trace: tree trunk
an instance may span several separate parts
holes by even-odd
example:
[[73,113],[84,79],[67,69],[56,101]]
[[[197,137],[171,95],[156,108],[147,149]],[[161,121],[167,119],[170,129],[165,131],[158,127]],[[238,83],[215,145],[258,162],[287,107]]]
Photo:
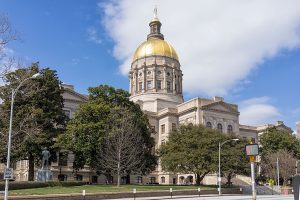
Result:
[[201,181],[200,180],[200,174],[198,173],[195,174],[196,180],[196,185],[200,185]]
[[117,187],[121,186],[120,185],[120,181],[121,177],[120,178],[121,174],[121,169],[120,171],[121,167],[121,162],[120,164],[121,160],[120,162],[121,158],[121,152],[119,148],[118,150],[118,156],[117,171]]
[[209,172],[205,172],[202,174],[196,174],[196,184],[199,185],[200,185],[200,184],[204,178]]
[[229,185],[231,185],[232,175],[230,172],[227,177],[227,185],[231,186]]
[[121,186],[120,185],[120,180],[121,179],[120,175],[121,177],[120,172],[118,169],[117,174],[117,187]]
[[31,154],[30,153],[28,160],[29,158],[29,166],[28,177],[28,181],[34,181],[34,156]]

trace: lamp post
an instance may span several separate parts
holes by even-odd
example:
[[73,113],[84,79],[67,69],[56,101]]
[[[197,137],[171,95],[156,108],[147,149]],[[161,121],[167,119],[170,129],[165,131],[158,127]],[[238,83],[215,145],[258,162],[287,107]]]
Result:
[[[18,86],[16,89],[12,89],[11,100],[10,120],[9,127],[8,143],[7,156],[7,160],[6,169],[10,168],[10,162],[11,146],[12,128],[12,123],[13,111],[14,99],[19,89],[27,80],[37,78],[41,76],[41,74],[39,73],[37,73],[32,76],[23,80]],[[5,182],[5,191],[4,200],[7,200],[8,198],[8,193],[9,179],[6,179]]]
[[240,139],[234,138],[236,139],[232,139],[224,141],[223,143],[219,142],[219,174],[218,178],[219,188],[219,195],[220,197],[222,193],[221,192],[221,147],[226,143],[232,141],[237,141]]

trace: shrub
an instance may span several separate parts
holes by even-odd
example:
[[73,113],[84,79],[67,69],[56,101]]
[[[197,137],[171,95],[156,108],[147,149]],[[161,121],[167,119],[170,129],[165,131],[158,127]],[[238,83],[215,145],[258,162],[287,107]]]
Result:
[[[10,182],[9,184],[9,188],[10,190],[25,189],[36,188],[49,187],[62,186],[66,187],[77,186],[85,185],[86,183],[87,182],[77,181],[61,181],[63,182],[55,181],[45,182],[29,181],[26,181],[22,182]],[[0,182],[0,190],[4,190],[5,188],[5,182]]]

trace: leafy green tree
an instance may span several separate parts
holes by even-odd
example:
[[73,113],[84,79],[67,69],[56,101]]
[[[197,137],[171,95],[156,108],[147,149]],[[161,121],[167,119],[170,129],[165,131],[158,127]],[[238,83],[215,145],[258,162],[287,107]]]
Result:
[[284,130],[277,129],[276,127],[271,127],[273,128],[268,128],[262,135],[260,139],[260,142],[262,146],[262,155],[276,152],[280,150],[285,150],[288,152],[292,153],[295,157],[300,158],[300,144],[299,142],[291,133]]
[[8,134],[3,134],[8,132],[11,101],[11,92],[19,85],[21,81],[37,73],[41,73],[43,77],[36,79],[28,79],[20,88],[15,97],[13,117],[12,152],[12,161],[16,161],[24,159],[29,159],[29,175],[28,180],[32,181],[34,177],[34,163],[40,159],[42,148],[47,147],[51,150],[53,150],[54,138],[63,131],[65,122],[65,116],[63,110],[63,102],[62,91],[56,72],[47,68],[41,70],[38,63],[33,63],[30,67],[19,69],[14,72],[8,73],[4,78],[5,85],[0,87],[0,97],[3,101],[0,112],[1,118],[0,125],[3,139],[1,139],[2,143],[5,143],[5,148],[1,148],[2,153],[0,153],[2,161],[6,159],[6,143]]
[[[99,161],[97,152],[103,147],[103,142],[107,140],[108,134],[113,132],[112,122],[117,123],[111,118],[111,114],[115,109],[120,108],[126,109],[127,114],[131,121],[127,123],[133,123],[137,133],[141,134],[143,139],[144,151],[143,160],[145,160],[142,171],[145,173],[152,171],[155,167],[156,163],[156,157],[150,152],[154,146],[154,140],[151,136],[150,127],[147,117],[141,110],[140,107],[129,100],[129,93],[121,89],[116,89],[107,85],[89,88],[89,99],[87,103],[81,105],[74,118],[68,122],[66,133],[59,138],[59,143],[61,147],[71,151],[75,154],[74,167],[76,171],[85,165],[89,165],[91,169],[95,169],[99,172],[108,174],[110,170],[101,165],[101,158]],[[126,169],[128,172],[136,170],[132,168],[133,169]]]
[[[221,157],[221,170],[227,180],[227,184],[230,185],[233,176],[238,174],[241,175],[250,175],[250,168],[249,159],[246,155],[244,151],[245,147],[245,145],[249,143],[248,141],[240,138],[239,139],[239,141],[235,142],[231,142],[227,143],[222,146]],[[227,139],[233,139],[238,137],[233,135],[231,135],[227,137],[229,138]]]
[[191,173],[195,174],[196,180],[196,184],[200,184],[204,177],[209,173],[217,171],[218,167],[218,142],[225,140],[225,135],[219,133],[217,130],[205,128],[204,126],[200,125],[183,125],[178,128],[174,130],[170,133],[168,142],[167,142],[161,146],[160,151],[162,170],[177,173]]
[[[190,124],[188,125],[183,125],[170,133],[169,139],[160,149],[161,163],[163,170],[178,173],[191,173],[195,174],[196,179],[196,183],[198,186],[205,176],[209,173],[218,172],[218,144],[237,137],[233,135],[225,135],[216,130],[207,128],[201,125],[194,125]],[[226,176],[229,183],[231,182],[231,179],[234,174],[247,174],[248,162],[244,154],[244,145],[247,141],[241,140],[238,142],[227,143],[222,146],[221,157],[222,161],[221,163],[222,173]]]

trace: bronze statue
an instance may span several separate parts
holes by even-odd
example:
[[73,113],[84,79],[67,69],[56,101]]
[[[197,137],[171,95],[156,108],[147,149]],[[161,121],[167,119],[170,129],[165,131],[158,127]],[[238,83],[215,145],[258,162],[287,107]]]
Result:
[[43,155],[42,160],[42,169],[48,169],[49,161],[50,156],[51,156],[49,151],[48,151],[46,147],[45,147],[42,152],[42,157]]

